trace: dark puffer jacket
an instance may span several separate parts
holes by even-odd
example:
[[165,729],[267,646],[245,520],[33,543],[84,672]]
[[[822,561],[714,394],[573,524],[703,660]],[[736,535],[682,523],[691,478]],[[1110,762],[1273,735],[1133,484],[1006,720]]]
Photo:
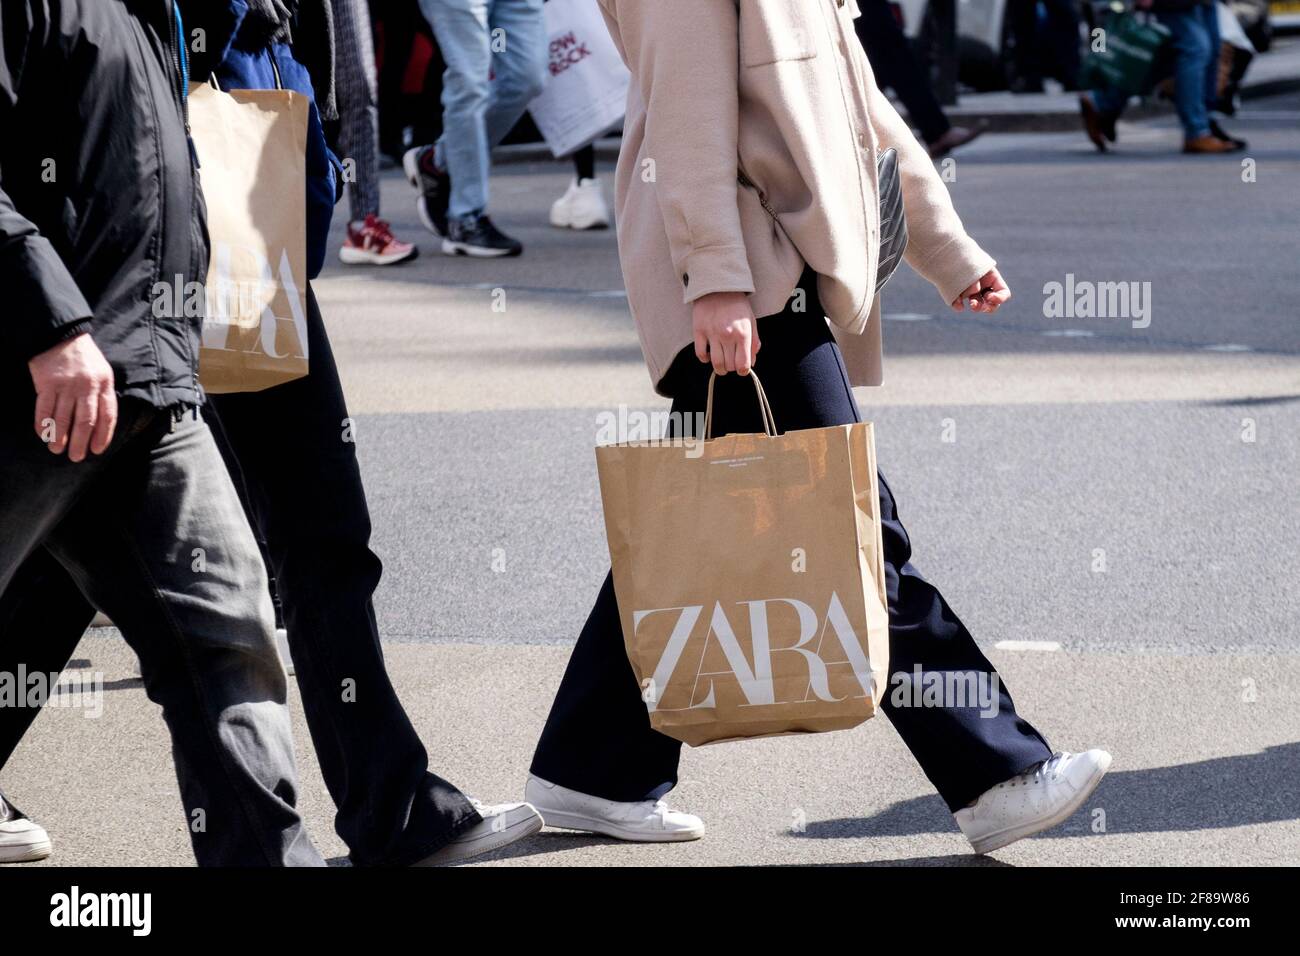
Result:
[[[1,414],[19,414],[14,397],[32,393],[26,360],[80,331],[89,331],[113,368],[119,395],[143,399],[158,407],[201,401],[197,370],[200,317],[154,303],[156,283],[202,283],[208,260],[205,214],[186,132],[179,30],[186,29],[172,0],[5,0],[0,6],[0,390],[6,398]],[[207,49],[225,49],[230,37],[207,34]]]
[[[195,36],[172,0],[5,0],[0,6],[0,390],[4,414],[31,413],[17,398],[32,395],[27,359],[80,332],[89,332],[112,366],[118,393],[162,407],[198,403],[199,317],[155,296],[158,282],[180,287],[182,303],[188,286],[203,282],[209,262],[205,213],[187,137],[183,74],[191,59],[182,56],[181,35]],[[221,61],[245,11],[240,0],[194,5],[206,14],[201,29],[209,61]]]

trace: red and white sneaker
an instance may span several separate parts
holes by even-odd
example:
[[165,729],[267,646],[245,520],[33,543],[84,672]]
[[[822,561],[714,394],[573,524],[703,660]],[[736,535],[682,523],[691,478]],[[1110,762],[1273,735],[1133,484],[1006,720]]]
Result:
[[388,222],[368,213],[364,221],[348,223],[347,238],[339,251],[339,259],[346,264],[361,264],[392,265],[410,260],[418,256],[418,250],[414,244],[399,241],[393,236]]

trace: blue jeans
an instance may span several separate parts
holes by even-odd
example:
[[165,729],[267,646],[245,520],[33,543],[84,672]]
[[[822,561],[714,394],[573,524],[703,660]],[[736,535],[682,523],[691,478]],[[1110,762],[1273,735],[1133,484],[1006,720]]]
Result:
[[[1214,4],[1204,4],[1186,11],[1155,13],[1159,22],[1171,30],[1175,59],[1175,105],[1187,140],[1210,134],[1209,115],[1217,99],[1218,57],[1220,37],[1216,10]],[[1127,94],[1111,89],[1091,90],[1093,102],[1101,112],[1119,114],[1127,101]]]
[[436,161],[450,173],[452,188],[448,215],[455,217],[481,212],[488,206],[488,180],[491,149],[501,142],[545,84],[546,40],[543,16],[543,0],[420,0],[421,10],[431,24],[446,65],[443,81],[443,134],[437,144]]

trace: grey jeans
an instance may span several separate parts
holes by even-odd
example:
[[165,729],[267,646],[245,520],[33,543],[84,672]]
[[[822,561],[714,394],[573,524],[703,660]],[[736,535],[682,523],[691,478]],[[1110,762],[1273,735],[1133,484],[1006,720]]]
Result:
[[[160,706],[170,732],[187,827],[199,865],[322,865],[295,807],[297,786],[284,674],[274,645],[274,621],[263,562],[230,478],[206,424],[194,410],[159,410],[139,401],[123,400],[115,439],[105,453],[75,464],[48,451],[32,428],[29,417],[11,404],[0,422],[0,593],[23,561],[37,548],[45,548],[65,567],[91,602],[111,617],[138,656],[148,697]],[[38,640],[39,634],[3,634],[4,642]]]

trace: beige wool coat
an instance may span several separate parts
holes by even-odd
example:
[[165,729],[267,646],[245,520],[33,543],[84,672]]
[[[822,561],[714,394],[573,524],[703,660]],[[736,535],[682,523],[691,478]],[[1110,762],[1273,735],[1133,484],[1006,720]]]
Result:
[[598,0],[606,22],[632,77],[615,189],[620,258],[631,309],[652,379],[657,387],[677,353],[693,343],[691,302],[708,292],[744,291],[758,317],[782,312],[806,264],[818,273],[821,300],[856,386],[882,383],[880,307],[874,289],[879,243],[879,203],[876,184],[876,153],[891,146],[898,151],[909,243],[905,259],[949,303],[995,264],[967,234],[927,153],[879,89],[855,32],[856,0]]

